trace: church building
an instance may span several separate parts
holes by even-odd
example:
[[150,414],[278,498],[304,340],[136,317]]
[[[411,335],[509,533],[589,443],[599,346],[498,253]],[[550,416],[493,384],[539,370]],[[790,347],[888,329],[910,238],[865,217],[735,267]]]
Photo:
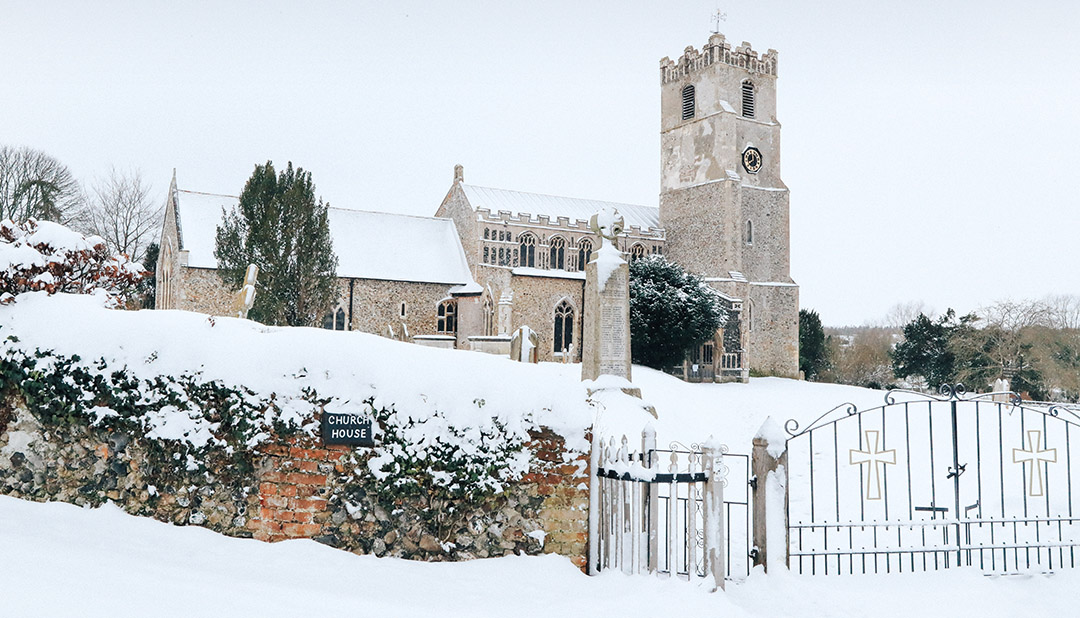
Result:
[[[621,204],[466,185],[463,167],[456,165],[450,190],[431,218],[335,208],[328,209],[331,234],[338,260],[339,300],[324,319],[324,328],[367,332],[427,345],[501,353],[509,350],[509,335],[526,325],[539,335],[539,360],[573,362],[580,360],[585,268],[597,240],[588,228],[588,219],[602,207],[615,207],[626,221],[619,245],[631,260],[658,253],[701,276],[719,292],[730,316],[722,330],[673,371],[690,380],[745,380],[749,371],[793,377],[798,373],[798,286],[790,279],[789,193],[780,176],[780,126],[776,119],[777,52],[757,53],[746,42],[734,49],[717,33],[700,52],[689,46],[677,61],[661,60],[661,190],[658,206]],[[235,208],[238,198],[181,190],[174,179],[169,191],[157,270],[157,307],[227,315],[236,291],[227,289],[217,275],[213,244],[223,209]]]

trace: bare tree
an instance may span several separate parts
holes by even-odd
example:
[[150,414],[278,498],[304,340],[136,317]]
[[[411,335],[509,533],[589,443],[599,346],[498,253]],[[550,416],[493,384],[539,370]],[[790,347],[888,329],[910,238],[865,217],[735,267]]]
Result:
[[83,205],[83,196],[80,186],[68,168],[56,159],[40,151],[25,147],[0,146],[0,219],[8,218],[18,221],[24,221],[30,217],[67,224],[79,215]]
[[1046,297],[1043,301],[1047,306],[1050,316],[1051,327],[1063,329],[1080,329],[1080,296],[1060,294]]
[[113,168],[108,176],[93,183],[89,207],[86,212],[85,226],[88,231],[104,238],[110,252],[126,254],[132,261],[141,262],[148,246],[153,242],[154,236],[161,224],[163,205],[155,205],[152,196],[152,189],[143,179],[140,171],[121,172]]
[[921,314],[932,316],[933,310],[928,308],[923,301],[907,301],[909,302],[898,303],[892,306],[887,313],[884,320],[883,327],[890,329],[901,329]]

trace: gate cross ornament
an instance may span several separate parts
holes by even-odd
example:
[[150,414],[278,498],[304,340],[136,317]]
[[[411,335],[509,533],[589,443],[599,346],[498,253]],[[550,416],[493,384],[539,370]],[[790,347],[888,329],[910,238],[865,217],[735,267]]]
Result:
[[851,465],[857,465],[870,464],[870,469],[867,474],[866,481],[866,500],[880,500],[882,496],[881,485],[881,477],[883,473],[885,464],[896,465],[896,450],[892,449],[885,451],[879,450],[879,438],[880,432],[876,430],[864,430],[868,450],[864,451],[856,449],[850,449],[849,457]]
[[1028,449],[1013,448],[1013,463],[1028,463],[1028,489],[1030,497],[1040,497],[1044,495],[1044,489],[1043,468],[1038,465],[1042,462],[1057,463],[1057,448],[1039,450],[1039,444],[1041,440],[1041,430],[1027,430]]

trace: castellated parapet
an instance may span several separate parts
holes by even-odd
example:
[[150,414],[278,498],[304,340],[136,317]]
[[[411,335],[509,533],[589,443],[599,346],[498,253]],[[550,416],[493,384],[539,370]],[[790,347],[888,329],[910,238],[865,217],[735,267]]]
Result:
[[688,46],[681,57],[676,62],[665,56],[660,62],[661,84],[677,81],[690,74],[717,63],[721,63],[744,69],[750,73],[777,76],[778,64],[778,51],[771,49],[759,57],[758,53],[752,49],[750,43],[744,42],[733,50],[723,34],[712,34],[700,53],[692,46]]

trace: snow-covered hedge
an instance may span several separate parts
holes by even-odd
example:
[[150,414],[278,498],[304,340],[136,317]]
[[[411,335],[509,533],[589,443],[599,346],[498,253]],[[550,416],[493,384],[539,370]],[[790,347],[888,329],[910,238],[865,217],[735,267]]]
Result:
[[105,294],[113,307],[126,302],[146,273],[124,255],[112,255],[107,251],[105,240],[98,236],[87,237],[60,224],[31,218],[20,224],[7,219],[0,223],[0,303],[11,303],[18,294],[35,291],[84,294],[99,292]]
[[369,414],[376,420],[376,444],[366,466],[387,493],[401,496],[419,493],[443,499],[468,499],[498,493],[530,470],[529,434],[545,426],[563,435],[570,449],[584,450],[584,434],[592,417],[580,389],[537,374],[538,368],[480,354],[428,349],[359,333],[336,333],[315,329],[264,327],[249,321],[172,311],[125,312],[104,309],[96,297],[23,295],[0,312],[0,389],[6,395],[19,394],[46,423],[78,423],[128,433],[148,442],[191,472],[227,459],[239,471],[250,469],[256,449],[268,442],[299,433],[316,436],[321,411]]

